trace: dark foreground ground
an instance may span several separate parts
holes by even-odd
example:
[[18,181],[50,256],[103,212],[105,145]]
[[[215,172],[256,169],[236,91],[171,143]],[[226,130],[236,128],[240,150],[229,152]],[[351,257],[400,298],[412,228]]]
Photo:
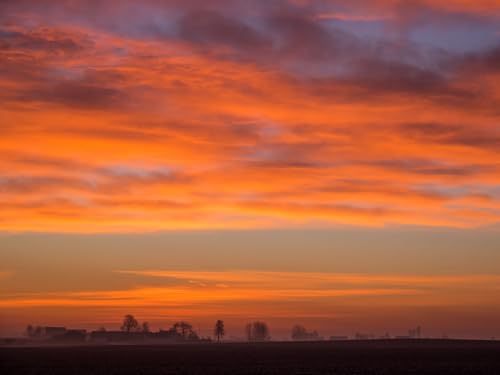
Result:
[[426,340],[395,341],[288,343],[236,344],[208,344],[153,346],[96,346],[28,348],[0,348],[0,374],[8,375],[39,374],[139,374],[147,375],[154,374],[305,374],[437,374],[441,375],[482,374],[500,374],[500,342],[454,341],[436,341]]

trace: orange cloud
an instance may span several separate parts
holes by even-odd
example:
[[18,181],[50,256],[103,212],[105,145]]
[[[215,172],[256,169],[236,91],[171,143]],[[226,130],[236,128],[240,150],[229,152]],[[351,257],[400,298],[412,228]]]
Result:
[[[70,26],[60,18],[42,12],[37,16],[13,5],[5,6],[7,16],[37,20],[34,28],[21,23],[1,31],[0,69],[5,72],[0,79],[2,136],[0,140],[0,228],[5,231],[44,231],[87,232],[354,225],[370,226],[411,225],[470,227],[494,225],[500,219],[498,112],[498,50],[492,47],[483,51],[444,55],[404,40],[400,46],[384,39],[379,46],[345,30],[333,30],[315,17],[299,16],[292,11],[278,13],[265,7],[259,8],[260,27],[215,8],[201,17],[197,10],[180,8],[181,20],[168,20],[177,33],[133,24],[124,30],[104,27],[83,16],[90,10],[78,2],[83,15]],[[453,11],[475,13],[497,2],[422,2],[426,13],[439,9],[460,24]],[[100,7],[121,16],[130,10],[130,4],[115,5],[103,2]],[[400,3],[375,2],[373,6],[392,14]],[[332,1],[332,8],[319,18],[338,13]],[[373,16],[354,12],[354,19]],[[310,1],[299,3],[309,11]],[[74,17],[61,8],[63,17]]]

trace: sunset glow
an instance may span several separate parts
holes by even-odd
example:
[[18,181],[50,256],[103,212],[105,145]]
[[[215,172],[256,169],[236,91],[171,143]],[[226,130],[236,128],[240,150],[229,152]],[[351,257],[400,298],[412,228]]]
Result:
[[[133,310],[158,326],[170,320],[185,318],[207,324],[225,314],[239,336],[247,318],[267,319],[284,331],[295,320],[309,320],[324,332],[403,329],[408,325],[425,324],[434,335],[448,331],[467,336],[500,335],[500,0],[407,1],[397,0],[160,1],[7,0],[0,3],[0,331],[17,332],[32,321],[99,326]],[[297,230],[301,233],[297,240],[286,239]],[[471,325],[459,327],[465,318]]]

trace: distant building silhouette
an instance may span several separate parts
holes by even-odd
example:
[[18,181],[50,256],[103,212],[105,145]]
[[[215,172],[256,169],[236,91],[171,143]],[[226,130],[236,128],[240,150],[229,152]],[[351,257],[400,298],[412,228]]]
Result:
[[83,329],[69,329],[71,330],[66,330],[66,332],[55,336],[52,338],[56,341],[63,342],[70,342],[74,343],[79,342],[85,342],[87,339],[87,331]]
[[140,326],[134,317],[130,315],[125,317],[121,331],[108,331],[103,327],[95,331],[89,333],[84,329],[68,329],[62,326],[49,326],[45,327],[28,325],[26,329],[27,342],[47,343],[51,342],[78,343],[86,342],[103,344],[110,343],[148,343],[177,342],[210,341],[210,339],[200,339],[199,335],[193,329],[192,325],[186,322],[180,322],[176,323],[168,330],[160,330],[157,332],[151,332],[148,323],[145,322]]
[[370,333],[366,333],[356,332],[355,337],[356,340],[370,340],[375,338],[375,335]]
[[150,343],[175,342],[208,341],[206,340],[201,340],[198,335],[193,329],[191,324],[184,322],[177,322],[170,329],[166,330],[161,329],[157,332],[151,332],[148,326],[146,331],[143,326],[142,330],[130,331],[123,330],[117,331],[112,331],[100,330],[91,332],[89,338],[90,342],[97,343]]
[[67,330],[66,327],[53,327],[47,326],[49,327],[42,327],[42,336],[47,337],[54,337],[56,336],[65,334]]

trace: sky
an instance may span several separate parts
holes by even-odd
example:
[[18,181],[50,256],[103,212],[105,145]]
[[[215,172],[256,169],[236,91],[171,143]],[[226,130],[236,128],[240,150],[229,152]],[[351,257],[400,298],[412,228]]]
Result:
[[203,335],[209,335],[216,319],[225,319],[229,336],[241,338],[246,321],[267,320],[274,338],[285,338],[295,322],[317,330],[325,336],[358,332],[403,334],[421,324],[425,336],[500,337],[500,1],[496,0],[323,0],[210,0],[120,0],[5,0],[0,2],[0,335],[18,335],[27,324],[117,328],[123,315],[131,313],[157,330],[182,319],[191,321]]

